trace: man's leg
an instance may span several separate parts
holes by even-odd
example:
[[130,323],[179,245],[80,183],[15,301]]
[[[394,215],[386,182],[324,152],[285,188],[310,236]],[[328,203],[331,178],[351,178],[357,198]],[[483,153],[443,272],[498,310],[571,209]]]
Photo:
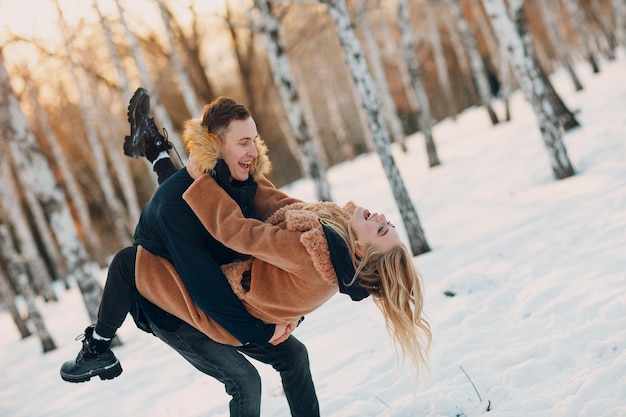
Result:
[[161,329],[152,322],[151,327],[155,335],[174,349],[198,370],[216,379],[225,384],[225,390],[232,398],[229,404],[230,417],[253,417],[260,416],[261,392],[261,381],[257,370],[235,347],[217,343],[186,323],[182,323],[176,330],[172,332]]
[[291,335],[286,341],[276,346],[269,344],[263,347],[251,345],[238,348],[240,352],[271,366],[280,373],[283,386],[291,412],[292,417],[316,417],[320,416],[319,404],[310,370],[308,353],[305,345]]
[[109,268],[107,278],[100,305],[97,324],[86,328],[82,342],[82,347],[75,360],[66,362],[62,366],[60,372],[62,379],[71,382],[82,382],[89,381],[92,377],[97,376],[101,379],[112,379],[122,374],[122,368],[118,360],[110,349],[111,341],[117,330],[122,324],[130,310],[132,297],[134,289],[134,270],[136,254],[136,247],[128,247],[119,251],[113,259]]

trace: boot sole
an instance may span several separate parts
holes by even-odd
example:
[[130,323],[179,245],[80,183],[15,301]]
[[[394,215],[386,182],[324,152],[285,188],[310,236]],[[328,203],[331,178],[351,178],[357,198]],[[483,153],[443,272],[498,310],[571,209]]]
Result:
[[61,378],[67,382],[76,383],[87,382],[93,377],[98,376],[102,380],[110,380],[115,378],[121,374],[123,370],[119,361],[115,362],[117,363],[101,369],[95,370],[90,371],[86,373],[78,375],[67,374],[61,371]]

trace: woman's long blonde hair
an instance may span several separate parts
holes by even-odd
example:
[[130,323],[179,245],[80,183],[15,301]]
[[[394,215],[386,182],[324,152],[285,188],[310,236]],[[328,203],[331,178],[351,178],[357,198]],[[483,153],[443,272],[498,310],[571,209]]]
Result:
[[375,303],[384,316],[387,329],[393,340],[396,350],[400,351],[402,361],[408,359],[416,376],[421,369],[428,369],[428,353],[432,337],[429,321],[424,317],[423,306],[423,289],[421,276],[412,262],[412,257],[403,243],[386,252],[379,252],[370,246],[361,258],[356,256],[356,238],[347,218],[334,214],[318,205],[309,205],[308,209],[313,211],[320,217],[321,223],[334,230],[346,243],[356,272],[351,283],[345,283],[349,286],[356,281],[372,295]]

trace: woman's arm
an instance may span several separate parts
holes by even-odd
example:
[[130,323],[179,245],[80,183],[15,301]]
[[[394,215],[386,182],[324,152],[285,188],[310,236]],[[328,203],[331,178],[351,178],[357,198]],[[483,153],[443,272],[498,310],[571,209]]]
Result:
[[304,247],[300,242],[301,231],[291,231],[254,219],[245,218],[239,207],[217,183],[210,175],[203,175],[200,179],[196,180],[182,196],[205,227],[216,239],[237,252],[248,254],[289,272],[298,271],[303,268],[302,260],[309,256]]

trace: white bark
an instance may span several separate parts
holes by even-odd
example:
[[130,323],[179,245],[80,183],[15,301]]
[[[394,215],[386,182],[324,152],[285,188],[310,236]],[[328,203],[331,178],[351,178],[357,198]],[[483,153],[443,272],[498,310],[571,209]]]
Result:
[[[117,134],[113,132],[114,126],[106,121],[97,118],[93,120],[99,132],[102,147],[111,162],[112,169],[120,185],[120,188],[125,200],[128,213],[125,217],[127,221],[126,228],[132,232],[139,218],[141,211],[137,197],[137,193],[135,185],[125,157],[123,153],[123,147],[119,146],[122,140],[116,142],[114,138],[121,138],[122,134]],[[100,94],[94,94],[89,104],[94,108],[103,108],[106,106],[101,99]],[[90,88],[91,91],[96,91],[96,87],[92,81]],[[113,141],[117,146],[111,146]]]
[[0,53],[0,136],[9,142],[10,153],[17,170],[20,174],[19,179],[22,187],[30,189],[46,209],[46,213],[59,245],[72,279],[78,283],[90,318],[95,322],[97,318],[98,307],[103,290],[94,276],[94,267],[88,263],[85,250],[80,240],[66,200],[34,136],[30,130],[28,124],[10,84],[9,76],[5,66],[3,58]]
[[616,58],[615,53],[616,45],[616,41],[615,36],[611,28],[607,17],[602,9],[600,1],[591,1],[590,3],[593,12],[599,25],[601,31],[604,36],[608,48],[606,51],[607,57],[612,60]]
[[[85,231],[94,231],[90,216],[88,204],[75,176],[70,169],[70,165],[58,139],[51,125],[48,115],[39,102],[38,95],[33,88],[29,88],[29,93],[37,122],[40,123],[42,132],[45,132],[56,165],[60,171],[62,179],[67,190],[67,195],[73,206],[78,219]],[[83,238],[90,253],[97,261],[101,266],[105,266],[106,262],[101,249],[102,247],[101,242],[97,234],[91,232],[84,234]]]
[[32,267],[33,276],[35,285],[39,293],[47,300],[56,300],[56,296],[52,290],[51,285],[52,280],[38,250],[36,242],[31,228],[28,222],[27,217],[20,200],[20,195],[13,176],[7,152],[8,147],[3,144],[0,147],[0,204],[6,213],[10,213],[11,221],[15,235],[24,258]]
[[[547,96],[547,90],[535,61],[528,52],[521,37],[507,12],[506,6],[503,0],[483,0],[484,5],[492,21],[493,26],[506,49],[513,69],[520,83],[525,96],[530,103],[536,115],[541,133],[550,161],[555,178],[562,179],[574,175],[574,171],[572,167],[562,140],[562,135],[554,109]],[[517,21],[523,19],[522,2],[517,0],[511,0],[510,6]]]
[[548,0],[537,0],[540,10],[546,32],[552,44],[561,64],[564,65],[568,73],[576,91],[581,91],[583,87],[574,69],[573,64],[566,45],[558,29],[559,25],[556,18],[553,8],[554,4]]
[[363,13],[362,17],[360,21],[361,32],[364,39],[364,43],[367,59],[372,72],[384,119],[389,127],[392,141],[400,144],[403,150],[406,151],[406,140],[403,127],[388,83],[379,47],[377,43],[367,14]]
[[434,5],[432,0],[424,0],[424,11],[427,17],[429,24],[429,36],[433,51],[433,55],[436,67],[439,84],[444,94],[447,111],[454,120],[458,113],[457,107],[454,98],[448,68],[448,64],[444,54],[442,41],[438,16],[435,12]]
[[[111,60],[112,64],[115,66],[122,93],[122,95],[126,101],[131,99],[133,93],[130,88],[130,83],[127,74],[122,65],[114,42],[112,33],[108,22],[107,22],[98,5],[98,0],[93,0],[94,8],[98,14],[101,27],[105,36],[105,39]],[[156,176],[152,175],[153,169],[151,162],[144,158],[142,159],[145,169],[152,183],[154,189],[158,188],[158,181]],[[132,207],[133,203],[127,198],[127,203],[129,206],[130,217],[138,219],[137,215]]]
[[623,0],[611,0],[612,8],[615,16],[615,20],[616,34],[618,41],[624,47],[626,53],[626,2]]
[[592,73],[599,73],[599,67],[595,52],[591,45],[591,38],[587,30],[589,26],[586,20],[586,16],[584,11],[578,0],[564,0],[567,9],[573,21],[573,26],[577,33],[578,37],[581,41],[588,61],[592,68]]
[[168,139],[177,150],[185,164],[187,159],[186,155],[185,148],[179,136],[174,129],[172,121],[164,107],[160,104],[160,100],[158,92],[151,78],[142,53],[139,47],[137,39],[134,33],[129,28],[124,15],[124,10],[120,4],[119,0],[115,0],[118,11],[120,22],[124,28],[129,48],[137,65],[144,88],[147,90],[151,98],[151,108],[157,119],[168,134]]
[[165,33],[167,37],[170,49],[169,58],[177,77],[180,90],[189,113],[193,117],[201,117],[201,106],[198,101],[188,74],[183,65],[177,51],[168,15],[162,0],[155,0],[158,5],[164,25]]
[[407,0],[398,0],[398,26],[401,34],[402,52],[409,74],[413,93],[420,107],[419,116],[419,127],[425,139],[426,149],[430,167],[438,166],[440,163],[432,133],[432,125],[430,105],[419,71],[418,58],[416,52],[414,37],[409,21],[409,6]]
[[305,118],[303,108],[299,101],[298,91],[290,64],[279,36],[279,22],[273,14],[268,0],[255,0],[255,5],[260,14],[261,39],[265,47],[275,83],[278,89],[291,127],[300,152],[299,158],[302,162],[301,166],[305,167],[305,175],[314,181],[317,199],[325,201],[331,201],[330,186],[326,177],[326,169],[322,162],[320,145],[313,136]]
[[36,296],[29,284],[28,279],[28,263],[15,251],[13,242],[8,229],[6,225],[0,223],[0,257],[4,259],[10,276],[18,292],[23,298],[25,302],[29,319],[36,331],[41,342],[44,353],[56,349],[56,345],[47,329],[43,318],[36,304]]
[[375,93],[374,83],[370,74],[352,23],[349,17],[345,0],[321,0],[323,4],[327,5],[329,13],[333,21],[349,67],[363,106],[376,148],[402,217],[405,228],[407,232],[412,253],[416,255],[426,252],[430,250],[421,227],[417,213],[411,200],[391,152],[389,132],[384,122]]
[[[31,335],[31,333],[23,319],[16,304],[16,296],[8,277],[0,267],[0,308],[6,308],[10,315],[20,334],[21,338],[25,338]],[[0,219],[0,227],[2,223]]]
[[481,105],[487,110],[492,124],[497,124],[499,121],[497,116],[491,105],[492,97],[489,86],[487,75],[483,61],[478,50],[475,37],[471,32],[467,21],[463,14],[458,0],[447,0],[452,12],[452,14],[456,22],[456,27],[467,51],[470,63],[470,67],[476,86]]
[[[70,46],[71,43],[66,24],[61,10],[57,3],[59,28],[63,37],[67,55],[70,74],[75,86],[79,89],[78,98],[78,104],[85,131],[91,152],[94,158],[96,177],[104,196],[107,206],[111,212],[114,228],[114,233],[118,241],[122,246],[126,246],[131,243],[129,231],[127,227],[127,214],[115,192],[112,180],[106,163],[105,154],[95,129],[94,122],[90,109],[92,108],[87,101],[89,88],[85,88],[84,84],[78,75],[76,66],[73,61]],[[93,230],[86,230],[86,233],[93,233]]]

